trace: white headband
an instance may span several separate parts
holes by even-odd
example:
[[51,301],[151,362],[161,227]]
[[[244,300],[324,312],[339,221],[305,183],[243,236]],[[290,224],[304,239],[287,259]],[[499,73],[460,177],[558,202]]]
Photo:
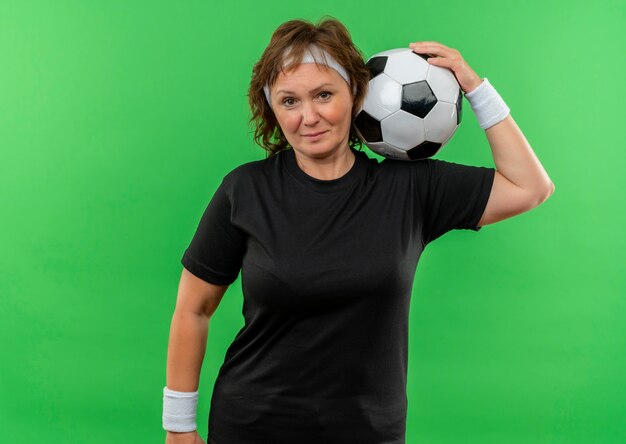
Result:
[[[310,45],[310,49],[305,50],[301,63],[304,64],[316,63],[316,62],[311,51],[315,52],[317,63],[326,65],[331,68],[335,69],[345,80],[350,85],[351,83],[348,75],[344,68],[325,50],[320,50],[316,45]],[[270,88],[267,83],[263,88],[268,103],[271,109],[272,107],[270,97]],[[289,65],[289,59],[284,62],[284,66]],[[289,47],[286,51],[287,55],[290,51]],[[323,54],[325,58],[324,58],[319,54]],[[356,96],[356,88],[355,89],[354,93]],[[325,59],[327,63],[323,63]]]

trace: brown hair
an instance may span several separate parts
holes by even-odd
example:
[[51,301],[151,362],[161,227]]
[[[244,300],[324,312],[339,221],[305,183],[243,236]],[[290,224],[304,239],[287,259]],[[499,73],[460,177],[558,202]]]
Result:
[[[331,16],[323,16],[316,25],[304,20],[290,20],[280,25],[274,32],[269,43],[258,62],[254,65],[248,95],[248,99],[252,114],[249,123],[255,124],[254,141],[267,151],[267,157],[271,157],[289,146],[273,112],[266,100],[263,88],[265,84],[272,86],[280,72],[287,71],[299,65],[309,45],[314,44],[323,51],[327,51],[346,71],[350,80],[351,88],[356,87],[356,93],[353,98],[352,121],[360,108],[366,93],[370,75],[361,52],[353,43],[349,31],[341,22]],[[349,146],[362,148],[362,143],[352,122],[349,137]],[[288,56],[292,58],[289,64],[283,68],[285,50],[290,47]],[[316,64],[324,64],[324,60]]]

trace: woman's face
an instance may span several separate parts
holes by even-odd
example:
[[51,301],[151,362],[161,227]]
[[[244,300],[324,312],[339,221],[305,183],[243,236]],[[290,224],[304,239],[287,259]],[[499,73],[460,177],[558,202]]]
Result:
[[279,124],[288,142],[296,151],[309,157],[324,157],[348,148],[353,100],[349,85],[336,70],[313,63],[299,64],[295,69],[286,73],[280,73],[271,89],[272,108]]

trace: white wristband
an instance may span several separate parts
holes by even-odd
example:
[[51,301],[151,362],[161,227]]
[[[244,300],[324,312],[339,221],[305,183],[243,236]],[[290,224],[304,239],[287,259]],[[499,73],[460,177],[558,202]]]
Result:
[[198,391],[192,392],[182,392],[169,390],[167,387],[164,387],[163,394],[163,414],[162,418],[163,424],[163,428],[168,431],[177,432],[189,432],[197,429],[196,422],[196,413],[198,397]]
[[472,109],[478,120],[480,127],[485,130],[505,119],[511,111],[501,97],[490,83],[486,77],[480,85],[472,91],[464,95],[468,100]]

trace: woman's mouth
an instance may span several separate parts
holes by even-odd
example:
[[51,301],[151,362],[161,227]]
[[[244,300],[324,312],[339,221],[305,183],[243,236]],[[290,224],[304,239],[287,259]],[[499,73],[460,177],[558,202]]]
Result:
[[316,140],[318,139],[328,131],[320,131],[322,132],[317,132],[313,133],[305,134],[303,136],[310,140]]

